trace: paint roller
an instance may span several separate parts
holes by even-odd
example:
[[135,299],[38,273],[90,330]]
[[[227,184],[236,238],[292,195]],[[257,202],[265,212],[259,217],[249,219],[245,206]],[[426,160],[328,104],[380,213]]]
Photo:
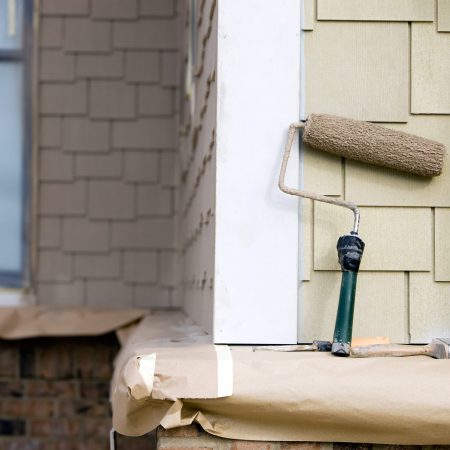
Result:
[[340,237],[337,244],[338,258],[342,271],[342,276],[336,321],[331,352],[337,356],[349,356],[352,336],[353,317],[357,277],[365,244],[358,235],[360,215],[357,205],[349,201],[291,188],[285,185],[285,176],[290,153],[297,129],[303,129],[303,142],[313,149],[320,150],[353,160],[398,170],[426,177],[441,175],[446,151],[444,144],[403,132],[392,130],[376,124],[325,114],[311,114],[305,122],[294,123],[290,126],[279,178],[279,187],[285,193],[348,208],[354,213],[353,229],[348,234]]

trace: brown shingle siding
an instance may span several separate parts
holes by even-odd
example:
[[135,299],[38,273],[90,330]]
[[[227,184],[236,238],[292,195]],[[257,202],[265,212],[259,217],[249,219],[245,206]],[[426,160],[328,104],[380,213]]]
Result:
[[159,81],[159,69],[160,65],[159,60],[159,55],[157,51],[126,51],[125,64],[126,80],[132,82],[155,83]]
[[140,86],[138,94],[138,110],[140,115],[149,116],[173,116],[173,94],[171,90],[162,88],[159,86]]
[[91,221],[86,218],[64,218],[63,223],[63,250],[67,252],[86,253],[107,252],[109,249],[109,225],[107,222]]
[[60,150],[46,150],[42,149],[40,157],[40,167],[41,179],[47,181],[73,181],[73,156],[62,153]]
[[75,160],[75,175],[80,178],[90,178],[94,179],[113,178],[121,178],[122,174],[122,152],[111,152],[100,155],[76,155]]
[[122,51],[115,51],[105,54],[97,54],[93,55],[87,54],[76,54],[76,74],[78,77],[97,78],[121,78],[123,74],[123,64],[124,56]]
[[112,244],[113,248],[132,249],[144,249],[175,248],[175,224],[173,219],[169,218],[141,218],[132,223],[118,222],[112,225]]
[[50,49],[48,50],[42,50],[41,52],[40,77],[42,81],[73,81],[75,77],[75,59],[73,55],[64,52],[58,49]]
[[114,279],[119,278],[121,274],[121,257],[120,252],[109,252],[111,253],[89,254],[76,254],[74,257],[74,276],[77,278]]
[[38,277],[40,281],[59,282],[66,282],[72,280],[72,257],[59,251],[49,250],[40,251],[39,256],[39,264]]
[[87,84],[83,81],[78,81],[74,83],[41,83],[40,110],[42,114],[57,115],[84,115],[87,111]]
[[119,20],[135,19],[138,17],[137,4],[137,0],[92,0],[92,17],[95,19],[121,19]]
[[172,16],[175,11],[175,6],[173,0],[139,0],[140,12],[142,16],[161,17],[165,17]]
[[39,303],[66,306],[83,305],[111,307],[142,306],[170,306],[172,291],[159,272],[159,252],[175,248],[174,178],[176,170],[168,166],[175,164],[177,148],[176,114],[174,106],[178,76],[170,72],[176,69],[178,54],[178,22],[173,1],[105,0],[43,0],[41,16],[39,67],[40,71],[39,228],[37,293]]
[[67,151],[75,151],[104,152],[109,150],[110,146],[110,127],[108,122],[104,121],[91,121],[86,118],[72,118],[68,117],[64,119],[63,130],[63,149]]
[[170,216],[172,213],[172,193],[170,189],[164,189],[159,186],[147,185],[142,185],[138,187],[137,204],[137,208],[139,216]]
[[88,280],[86,288],[86,300],[92,307],[111,308],[122,308],[131,307],[133,304],[132,291],[132,287],[121,281],[92,280]]
[[133,49],[172,49],[176,50],[178,46],[177,34],[174,28],[174,21],[159,19],[157,20],[147,19],[132,23],[120,22],[115,23],[113,29],[113,43],[116,48]]
[[62,46],[63,34],[63,20],[60,18],[46,17],[41,18],[40,35],[40,44],[41,48],[59,48]]
[[75,281],[68,283],[58,283],[54,282],[50,283],[46,282],[39,282],[37,292],[38,297],[41,303],[44,304],[59,307],[75,307],[82,306],[84,302],[84,286],[82,281]]
[[176,145],[176,136],[174,132],[174,121],[170,118],[153,118],[151,119],[139,119],[135,121],[131,121],[115,122],[113,126],[112,142],[114,148],[147,149],[174,149]]
[[111,31],[111,24],[106,22],[95,22],[87,18],[74,18],[72,19],[65,19],[64,28],[64,50],[72,52],[99,53],[107,52],[111,50],[111,43],[110,39]]
[[89,12],[89,0],[72,0],[68,1],[56,0],[43,0],[41,10],[43,15],[50,15],[79,16],[87,15]]
[[135,87],[124,83],[120,81],[94,81],[91,83],[90,98],[90,108],[89,113],[91,118],[118,119],[124,118],[127,119],[134,119],[136,115],[136,98]]
[[91,219],[112,219],[110,220],[133,219],[135,216],[135,189],[132,185],[126,184],[121,181],[94,180],[89,182],[89,189],[88,214]]
[[147,251],[128,251],[124,253],[124,278],[126,282],[133,283],[158,283],[157,252]]
[[61,145],[62,127],[62,119],[59,117],[42,117],[40,120],[40,145],[43,147],[58,147]]
[[61,215],[72,216],[76,216],[83,215],[86,210],[86,183],[82,181],[76,181],[72,183],[41,183],[40,190],[40,212],[44,215],[52,215],[57,216]]
[[130,182],[153,183],[158,182],[159,177],[158,156],[156,152],[141,151],[139,152],[135,151],[124,154],[125,162],[124,168],[125,174],[125,179]]

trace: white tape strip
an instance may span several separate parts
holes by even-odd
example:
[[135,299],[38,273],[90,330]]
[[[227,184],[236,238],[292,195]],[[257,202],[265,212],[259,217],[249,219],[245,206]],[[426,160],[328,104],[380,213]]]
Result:
[[218,382],[218,386],[217,397],[222,397],[231,396],[233,392],[233,361],[231,352],[230,348],[226,345],[215,345],[216,354],[217,358]]
[[156,358],[156,353],[155,353],[139,357],[139,372],[145,384],[148,391],[148,396],[152,393],[155,370]]
[[116,450],[116,432],[114,428],[111,428],[110,433],[110,450]]
[[17,11],[17,7],[16,0],[8,0],[8,35],[11,36],[15,36],[16,34],[16,29]]

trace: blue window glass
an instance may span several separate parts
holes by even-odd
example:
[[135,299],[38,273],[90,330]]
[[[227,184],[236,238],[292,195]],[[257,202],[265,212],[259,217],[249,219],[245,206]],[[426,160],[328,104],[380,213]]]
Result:
[[23,159],[22,155],[23,143],[22,94],[22,64],[14,62],[7,63],[0,64],[0,183],[0,272],[5,271],[19,272],[23,264],[22,257],[22,230],[23,168]]
[[28,173],[28,162],[31,152],[31,129],[30,125],[31,107],[29,103],[29,70],[30,54],[26,44],[29,40],[26,35],[31,29],[31,0],[0,0],[0,287],[21,287],[27,282],[27,226],[26,221],[29,178]]

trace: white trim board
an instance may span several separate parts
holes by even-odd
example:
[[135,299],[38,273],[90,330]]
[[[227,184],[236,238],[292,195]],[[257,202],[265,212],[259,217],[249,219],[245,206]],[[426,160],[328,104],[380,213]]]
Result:
[[[214,342],[219,343],[295,343],[297,339],[298,227],[298,200],[283,193],[277,188],[277,179],[289,124],[300,118],[300,0],[284,0],[282,9],[279,0],[247,0],[243,3],[232,0],[219,0],[218,5],[218,58],[217,77],[218,95],[217,118],[216,215],[216,235],[214,317]],[[298,185],[298,155],[293,155],[287,180],[293,187]]]

